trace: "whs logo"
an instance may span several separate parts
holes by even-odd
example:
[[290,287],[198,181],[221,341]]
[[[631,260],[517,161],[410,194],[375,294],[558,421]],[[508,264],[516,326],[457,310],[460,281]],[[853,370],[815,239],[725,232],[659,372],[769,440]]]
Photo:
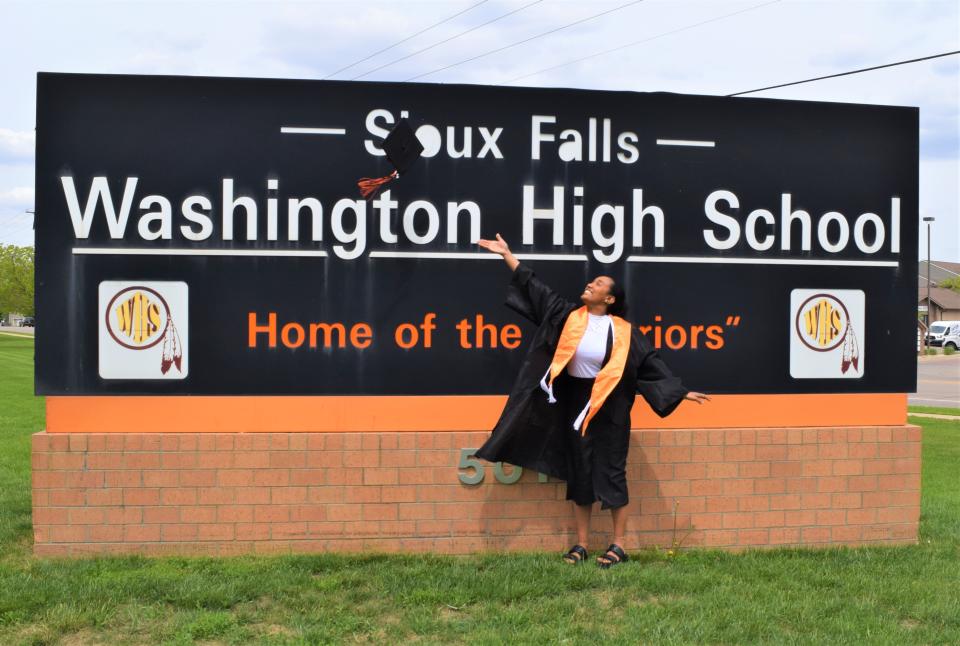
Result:
[[864,310],[864,292],[857,290],[808,290],[798,289],[791,292],[791,313],[790,371],[793,378],[858,378],[862,376],[863,366]]
[[834,341],[846,327],[848,319],[845,308],[840,302],[830,295],[825,294],[815,299],[810,299],[812,303],[804,308],[801,312],[804,324],[802,339],[814,350],[827,351],[835,347]]
[[100,323],[99,373],[105,379],[184,379],[187,373],[187,350],[188,292],[186,282],[142,282],[104,281],[99,285]]

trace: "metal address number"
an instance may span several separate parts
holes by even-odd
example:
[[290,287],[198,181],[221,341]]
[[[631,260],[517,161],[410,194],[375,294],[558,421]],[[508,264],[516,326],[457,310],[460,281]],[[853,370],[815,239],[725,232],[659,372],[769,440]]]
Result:
[[[485,478],[485,468],[483,463],[474,456],[477,448],[462,448],[460,452],[460,458],[458,466],[460,470],[458,476],[461,483],[469,485],[481,484]],[[501,484],[513,484],[521,478],[523,471],[521,467],[510,465],[511,470],[508,474],[504,469],[504,463],[498,462],[493,465],[494,478]],[[548,478],[545,474],[539,473],[537,482],[547,482]],[[464,472],[472,469],[472,473]]]

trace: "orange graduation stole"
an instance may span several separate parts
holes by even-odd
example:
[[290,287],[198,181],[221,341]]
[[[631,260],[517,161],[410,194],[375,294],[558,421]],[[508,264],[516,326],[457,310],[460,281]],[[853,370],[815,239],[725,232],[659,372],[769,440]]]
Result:
[[[620,381],[629,351],[632,327],[629,322],[617,316],[612,316],[614,328],[614,340],[610,358],[597,375],[591,391],[591,396],[586,406],[574,423],[574,428],[585,434],[589,422],[603,404],[609,395]],[[582,306],[569,315],[563,327],[551,365],[541,381],[541,386],[547,393],[550,404],[556,402],[553,392],[553,382],[572,358],[586,330],[588,319],[588,311],[586,306]]]

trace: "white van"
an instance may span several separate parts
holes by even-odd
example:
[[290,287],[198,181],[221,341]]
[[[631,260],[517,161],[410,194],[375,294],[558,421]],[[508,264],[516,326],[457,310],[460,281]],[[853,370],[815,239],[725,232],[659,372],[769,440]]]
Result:
[[927,337],[927,341],[928,345],[938,347],[952,347],[955,351],[960,345],[960,321],[940,321],[931,324]]

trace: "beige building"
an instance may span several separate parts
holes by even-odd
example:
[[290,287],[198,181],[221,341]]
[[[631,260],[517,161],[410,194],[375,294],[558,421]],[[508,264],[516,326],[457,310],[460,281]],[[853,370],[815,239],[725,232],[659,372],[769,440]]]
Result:
[[[930,293],[930,309],[933,316],[929,319],[933,322],[945,320],[960,320],[960,293],[947,288],[931,288]],[[918,293],[918,305],[922,308],[927,305],[927,293],[925,288]]]
[[[946,280],[960,277],[960,263],[948,262],[933,260],[928,263],[925,259],[919,262],[918,309],[921,320],[933,322],[944,320],[960,320],[960,293],[949,289],[938,287],[941,282]],[[927,309],[927,276],[929,270],[930,308],[932,315],[929,319],[926,315]]]

